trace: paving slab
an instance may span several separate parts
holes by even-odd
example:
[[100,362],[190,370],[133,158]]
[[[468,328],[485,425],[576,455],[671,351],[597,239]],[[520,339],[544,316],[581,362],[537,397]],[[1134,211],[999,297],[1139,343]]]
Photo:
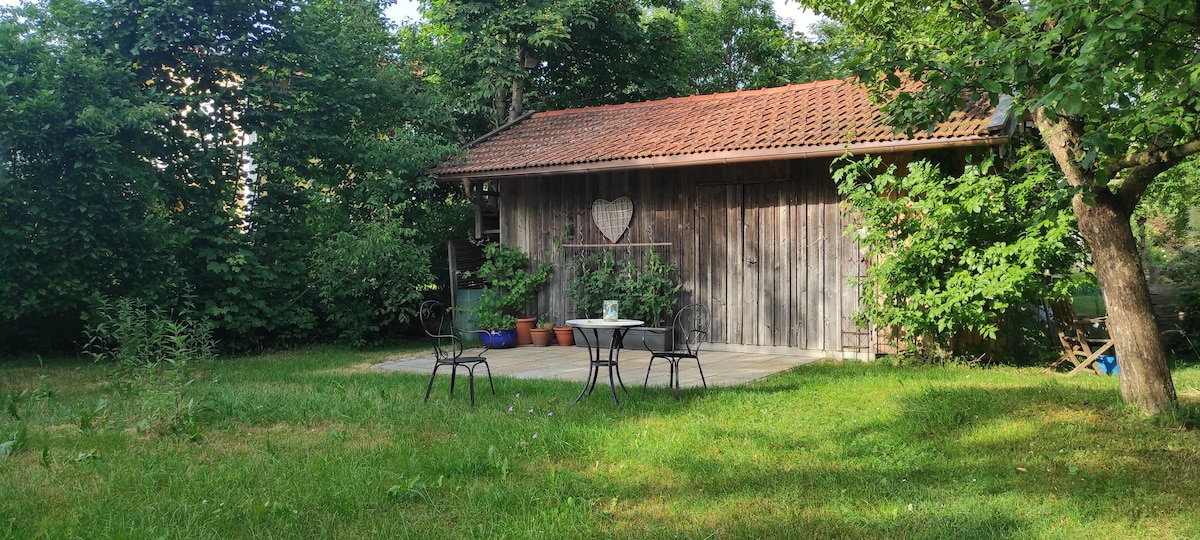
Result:
[[[529,345],[515,348],[488,350],[485,354],[493,376],[506,376],[521,379],[541,379],[585,382],[588,374],[588,350],[581,347],[536,347]],[[709,386],[731,386],[748,383],[791,368],[821,360],[809,354],[795,355],[701,350],[700,358],[705,377]],[[619,357],[620,374],[628,386],[640,386],[645,379],[650,355],[647,351],[639,349],[621,350]],[[426,354],[388,360],[372,366],[376,370],[393,372],[430,373],[434,363],[432,351]],[[702,386],[695,362],[683,361],[680,365],[682,388]],[[664,360],[656,360],[649,378],[649,386],[666,386],[668,382],[668,367]],[[607,384],[607,375],[602,367],[601,383]],[[465,355],[476,354],[468,350]]]

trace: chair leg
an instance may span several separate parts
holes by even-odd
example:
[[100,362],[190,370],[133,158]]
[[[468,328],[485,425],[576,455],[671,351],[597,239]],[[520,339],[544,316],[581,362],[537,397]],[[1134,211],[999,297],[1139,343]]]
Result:
[[495,390],[494,385],[490,371],[490,368],[486,361],[481,364],[483,364],[487,373],[489,385],[491,389],[492,394],[495,395]]
[[698,369],[702,379],[702,383],[705,389],[707,390],[707,385],[699,359],[697,358],[696,360]]
[[431,390],[437,371],[441,364],[435,362],[435,366],[431,374],[429,382],[427,386],[427,393],[426,391],[424,402],[427,404]]
[[648,384],[648,380],[653,365],[653,361],[654,361],[656,357],[652,355],[648,366],[645,379],[643,385],[643,393],[645,393]]
[[455,388],[456,378],[457,377],[456,373],[458,364],[452,364],[452,370],[451,377],[450,388],[449,392],[450,396],[453,396]]
[[674,391],[675,398],[678,402],[680,399],[680,375],[678,362],[680,361],[676,358],[669,358],[668,360],[670,364],[672,384]]
[[468,367],[469,381],[469,391],[470,401],[471,407],[475,405],[474,377],[474,366]]

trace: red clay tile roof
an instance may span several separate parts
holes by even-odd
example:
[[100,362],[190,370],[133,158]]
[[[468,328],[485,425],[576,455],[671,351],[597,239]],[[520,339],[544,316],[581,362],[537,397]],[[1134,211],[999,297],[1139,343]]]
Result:
[[835,80],[767,89],[606,106],[535,113],[494,132],[471,144],[466,156],[450,160],[434,170],[442,179],[547,174],[707,163],[840,155],[848,150],[858,153],[888,151],[892,149],[988,145],[1005,141],[1004,116],[986,105],[977,105],[956,113],[933,132],[917,131],[912,138],[894,132],[877,108],[870,104],[865,90],[848,82]]

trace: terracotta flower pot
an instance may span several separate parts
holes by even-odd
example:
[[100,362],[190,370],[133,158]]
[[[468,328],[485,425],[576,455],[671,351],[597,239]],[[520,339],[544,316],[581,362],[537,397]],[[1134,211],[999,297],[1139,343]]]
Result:
[[548,346],[552,337],[552,330],[547,328],[534,328],[529,331],[533,346],[542,347]]
[[564,327],[556,327],[553,329],[555,334],[556,339],[559,346],[572,346],[574,343],[573,328],[568,326]]
[[535,326],[536,318],[517,318],[517,345],[526,345],[532,343],[530,331]]

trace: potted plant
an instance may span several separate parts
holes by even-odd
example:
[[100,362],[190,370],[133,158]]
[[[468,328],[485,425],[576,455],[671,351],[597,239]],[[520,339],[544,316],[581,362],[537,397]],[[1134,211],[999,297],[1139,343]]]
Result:
[[532,343],[531,331],[535,329],[537,319],[534,317],[518,317],[516,319],[517,345],[527,345]]
[[[574,302],[575,312],[579,318],[601,318],[604,299],[614,299],[614,286],[618,269],[617,264],[611,252],[606,250],[600,252],[579,256],[573,259],[571,267],[573,275],[566,285],[565,295]],[[577,346],[586,347],[588,342],[583,336],[580,329],[576,328],[573,331],[573,341]],[[604,341],[612,332],[601,332],[606,335],[600,339]]]
[[[497,243],[487,245],[484,249],[486,260],[474,274],[488,281],[488,286],[481,295],[476,309],[475,322],[482,329],[495,332],[511,330],[516,337],[513,345],[531,343],[529,330],[536,319],[529,319],[522,333],[517,315],[524,311],[529,301],[549,278],[552,266],[548,263],[541,263],[531,271],[529,257],[518,249]],[[496,326],[491,329],[487,325]]]
[[544,314],[535,327],[530,330],[532,345],[539,347],[543,347],[548,346],[553,335],[553,324]]
[[484,345],[494,349],[515,347],[517,343],[516,317],[505,313],[502,299],[498,290],[492,289],[485,289],[474,310],[473,321],[476,326],[484,331],[481,335]]
[[[567,285],[567,296],[574,301],[579,314],[585,318],[599,318],[604,300],[618,300],[621,318],[641,320],[648,325],[627,331],[624,343],[627,347],[643,347],[643,343],[654,350],[668,350],[674,347],[673,330],[667,322],[672,317],[680,285],[671,279],[676,267],[665,261],[653,250],[648,250],[641,265],[633,260],[616,261],[610,251],[606,251],[577,258],[572,265],[573,276]],[[577,334],[573,340],[582,347],[586,341]],[[608,336],[601,336],[602,344]]]
[[617,280],[616,287],[623,317],[644,321],[647,326],[630,329],[625,336],[625,344],[629,347],[644,347],[658,351],[672,350],[674,346],[674,330],[671,319],[674,314],[677,295],[682,286],[671,279],[676,266],[662,260],[654,250],[649,250],[640,266],[632,261],[623,264]]

